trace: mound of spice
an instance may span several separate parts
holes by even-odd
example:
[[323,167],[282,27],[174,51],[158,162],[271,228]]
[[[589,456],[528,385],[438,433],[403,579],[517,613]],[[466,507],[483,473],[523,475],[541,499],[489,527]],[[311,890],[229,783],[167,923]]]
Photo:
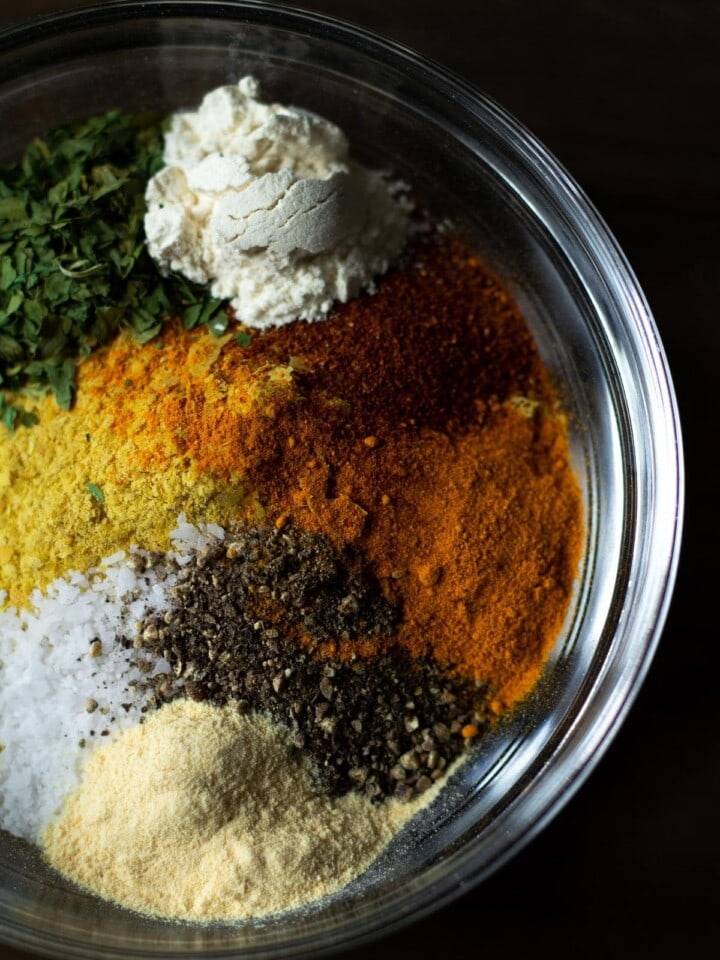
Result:
[[[175,550],[167,556],[140,551],[112,556],[88,580],[75,573],[67,582],[57,581],[31,614],[0,613],[0,656],[5,672],[0,690],[0,739],[7,738],[13,771],[3,773],[0,819],[14,833],[42,843],[50,862],[76,883],[134,910],[177,919],[237,919],[285,910],[334,893],[361,873],[414,814],[435,796],[445,770],[445,760],[431,761],[435,783],[420,784],[416,752],[400,759],[406,781],[395,800],[369,803],[378,790],[346,790],[341,797],[330,796],[308,751],[297,748],[289,730],[231,699],[221,708],[182,697],[183,677],[163,659],[154,668],[137,641],[124,664],[122,644],[113,644],[113,631],[128,629],[139,612],[150,607],[165,613],[145,622],[165,626],[173,622],[175,587],[181,594],[202,570],[212,578],[215,557],[238,559],[241,548],[248,581],[264,596],[263,588],[278,578],[296,609],[305,608],[312,625],[329,606],[352,633],[369,622],[342,601],[359,594],[359,609],[380,608],[369,629],[388,626],[388,607],[353,577],[347,577],[326,543],[318,537],[264,530],[227,537],[217,526],[199,530],[181,520],[171,537]],[[265,572],[265,565],[281,556],[277,539],[299,551],[301,561]],[[98,746],[89,753],[81,778],[77,759],[97,733]],[[138,723],[155,691],[163,706]],[[77,713],[84,718],[89,742],[76,740]],[[331,705],[334,710],[352,689],[333,679],[342,691]],[[49,730],[41,721],[50,703],[55,721]],[[406,710],[417,705],[404,703],[408,731],[417,726]],[[438,726],[434,733],[444,743],[452,732]],[[372,700],[373,710],[382,708],[383,692]],[[320,560],[321,575],[312,573],[312,560]],[[303,671],[302,655],[293,669]],[[147,632],[138,626],[137,640]]]
[[184,920],[239,920],[283,912],[336,893],[370,866],[401,828],[419,810],[423,801],[374,805],[354,793],[333,799],[316,792],[310,765],[294,749],[289,735],[258,715],[240,716],[235,709],[179,700],[149,717],[145,724],[124,731],[115,742],[92,753],[83,783],[69,798],[59,818],[48,827],[43,840],[49,859],[86,889],[142,913]]

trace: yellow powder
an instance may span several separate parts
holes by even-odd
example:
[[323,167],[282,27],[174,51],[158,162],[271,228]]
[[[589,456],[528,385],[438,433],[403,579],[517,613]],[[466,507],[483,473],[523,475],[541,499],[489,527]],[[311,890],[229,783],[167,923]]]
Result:
[[[241,516],[256,522],[263,519],[255,491],[248,491],[242,481],[247,463],[238,450],[236,457],[224,454],[234,471],[222,474],[207,464],[207,454],[228,440],[220,435],[231,414],[235,431],[264,434],[280,395],[293,392],[290,369],[258,361],[254,366],[237,364],[229,381],[214,369],[223,349],[233,351],[234,344],[203,331],[191,336],[171,328],[158,345],[143,346],[125,335],[87,359],[80,369],[76,404],[71,412],[61,411],[49,396],[32,405],[41,422],[10,434],[0,426],[0,590],[6,590],[9,603],[24,605],[35,586],[42,588],[71,569],[88,570],[104,557],[133,544],[149,549],[169,549],[168,535],[181,511],[192,521],[226,523]],[[100,489],[102,501],[88,489],[88,483]],[[164,417],[162,430],[155,421],[160,409]],[[256,455],[261,455],[266,445],[255,442]],[[187,436],[192,427],[197,432],[191,445]]]
[[288,732],[258,715],[239,715],[236,709],[181,700],[161,708],[142,725],[123,731],[112,743],[91,753],[80,788],[68,798],[58,818],[46,830],[43,840],[46,856],[57,869],[84,888],[128,908],[152,915],[203,921],[234,920],[282,912],[330,895],[350,882],[371,864],[403,824],[437,793],[437,787],[410,804],[391,801],[375,806],[355,793],[330,799],[313,787],[308,761],[296,759]]

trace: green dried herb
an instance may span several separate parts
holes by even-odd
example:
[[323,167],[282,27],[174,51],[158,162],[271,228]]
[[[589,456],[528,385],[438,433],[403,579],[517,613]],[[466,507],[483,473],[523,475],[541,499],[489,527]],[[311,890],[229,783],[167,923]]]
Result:
[[0,392],[0,420],[10,432],[14,432],[17,426],[29,427],[38,422],[38,418],[35,413],[14,405],[7,402],[4,396]]
[[[217,333],[224,332],[229,322],[222,302],[180,276],[162,277],[144,245],[145,182],[162,166],[162,130],[155,119],[115,111],[51,131],[44,139],[33,140],[19,163],[0,172],[0,390],[13,391],[35,384],[52,389],[59,405],[67,410],[72,404],[77,361],[114,336],[122,328],[128,328],[141,343],[151,340],[171,316],[178,316],[187,329],[204,323]],[[12,430],[18,415],[7,403],[0,414]]]
[[103,503],[105,499],[104,494],[102,490],[97,484],[93,483],[87,483],[86,485],[87,489],[93,498],[99,502],[99,503]]

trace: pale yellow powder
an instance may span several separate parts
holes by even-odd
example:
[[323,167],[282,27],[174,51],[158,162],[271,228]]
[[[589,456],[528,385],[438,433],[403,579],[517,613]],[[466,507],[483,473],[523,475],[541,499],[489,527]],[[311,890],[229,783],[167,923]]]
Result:
[[91,755],[80,787],[67,799],[59,817],[48,827],[42,840],[47,857],[56,868],[83,887],[121,905],[148,914],[201,921],[236,920],[281,912],[330,895],[362,873],[388,844],[400,827],[437,793],[437,787],[409,805],[390,800],[377,806],[356,794],[330,799],[313,786],[307,761],[296,759],[288,733],[259,715],[240,716],[233,706],[221,708],[182,700],[166,706]]

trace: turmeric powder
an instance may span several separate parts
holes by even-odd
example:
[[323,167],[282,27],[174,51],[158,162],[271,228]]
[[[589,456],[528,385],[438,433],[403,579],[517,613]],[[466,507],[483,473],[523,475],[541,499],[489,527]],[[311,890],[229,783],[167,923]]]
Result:
[[[463,242],[446,238],[418,245],[411,264],[386,276],[376,293],[341,306],[322,324],[295,323],[257,336],[245,347],[234,338],[169,326],[155,344],[141,346],[124,335],[81,365],[75,411],[57,412],[48,399],[39,405],[39,424],[0,443],[0,513],[6,520],[0,538],[0,584],[15,602],[25,602],[32,588],[70,568],[90,566],[112,551],[132,543],[161,550],[181,508],[193,519],[226,523],[240,519],[288,524],[327,534],[340,549],[349,545],[405,615],[396,640],[415,657],[427,656],[492,685],[500,712],[532,688],[567,613],[582,545],[582,499],[570,464],[565,415],[517,306]],[[371,655],[383,644],[380,639],[352,646],[340,640],[326,646],[327,655]],[[102,503],[88,495],[88,482],[103,490]]]

